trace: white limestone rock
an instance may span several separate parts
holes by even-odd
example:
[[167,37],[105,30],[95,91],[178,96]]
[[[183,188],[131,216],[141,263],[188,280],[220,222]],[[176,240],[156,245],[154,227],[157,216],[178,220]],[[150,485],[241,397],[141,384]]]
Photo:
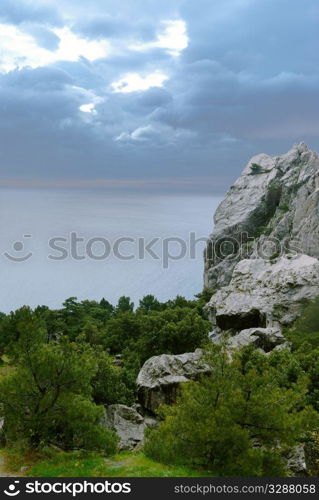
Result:
[[[278,328],[250,328],[241,331],[237,334],[228,338],[228,343],[229,349],[238,349],[249,344],[253,344],[264,353],[267,353],[275,349],[277,350],[285,348],[289,346],[281,332]],[[215,334],[210,337],[213,343],[218,345],[224,340],[224,334],[213,333]]]
[[[215,226],[205,252],[205,269],[204,276],[205,286],[218,289],[229,284],[238,261],[254,258],[273,259],[274,255],[305,254],[319,259],[319,157],[317,153],[310,151],[304,143],[297,144],[287,153],[281,156],[273,157],[263,154],[251,159],[239,178],[230,189],[216,211],[214,218]],[[266,250],[275,245],[274,240],[280,244],[268,255]],[[220,242],[224,242],[221,249]]]
[[120,404],[114,404],[107,407],[105,413],[104,420],[102,424],[113,430],[115,430],[120,439],[119,446],[119,450],[132,450],[144,440],[144,432],[147,426],[142,416],[133,408]]
[[155,414],[158,407],[162,404],[170,404],[175,402],[180,384],[188,381],[197,379],[200,375],[209,371],[208,367],[202,360],[203,353],[201,349],[197,349],[195,352],[178,355],[169,355],[165,354],[158,356],[154,356],[146,361],[140,371],[137,380],[138,397],[142,407]]
[[294,477],[304,477],[308,475],[308,469],[306,461],[305,445],[301,444],[294,447],[288,454],[285,458],[286,464],[286,468],[289,476]]
[[221,288],[218,292],[213,295],[208,305],[210,309],[213,326],[217,333],[230,330],[237,332],[251,328],[268,328],[277,327],[277,329],[290,324],[300,315],[305,299],[312,299],[319,295],[319,260],[303,254],[292,258],[281,257],[275,262],[270,262],[260,259],[248,259],[240,261],[235,267],[231,281],[229,285]]

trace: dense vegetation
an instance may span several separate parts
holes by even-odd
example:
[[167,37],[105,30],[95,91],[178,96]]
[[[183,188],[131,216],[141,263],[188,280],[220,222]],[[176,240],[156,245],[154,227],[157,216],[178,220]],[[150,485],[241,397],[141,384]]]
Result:
[[7,373],[0,378],[0,401],[1,415],[5,420],[4,435],[7,443],[23,442],[36,449],[49,445],[55,445],[67,450],[77,449],[98,450],[110,455],[116,451],[117,439],[113,432],[103,429],[99,424],[103,415],[103,406],[115,403],[132,404],[135,399],[135,382],[139,369],[147,358],[160,353],[180,353],[194,350],[206,340],[210,325],[202,309],[206,297],[200,296],[195,302],[179,297],[163,304],[150,295],[143,298],[136,310],[128,297],[121,297],[115,308],[103,298],[100,303],[92,301],[79,302],[74,298],[67,299],[60,310],[52,310],[42,306],[34,310],[24,307],[7,315],[0,315],[0,351]]
[[[285,475],[283,456],[300,442],[317,443],[318,437],[319,386],[319,299],[307,305],[303,315],[286,335],[291,343],[291,348],[264,356],[249,345],[230,358],[226,344],[218,347],[208,346],[207,336],[210,326],[203,308],[211,292],[207,291],[192,301],[180,297],[164,303],[149,295],[143,298],[136,309],[128,297],[121,297],[114,307],[104,299],[100,302],[67,299],[60,310],[53,310],[43,306],[32,310],[27,307],[0,317],[0,417],[5,419],[2,441],[10,447],[17,443],[38,456],[50,457],[37,462],[34,471],[59,470],[61,459],[71,474],[76,475],[77,463],[83,467],[82,475],[105,475],[107,468],[95,454],[111,455],[116,452],[117,438],[113,432],[99,426],[104,406],[114,403],[132,404],[135,400],[135,380],[141,365],[151,356],[164,353],[180,354],[204,346],[207,352],[205,361],[212,367],[212,375],[205,375],[199,381],[185,384],[176,405],[159,410],[160,425],[148,433],[145,449],[147,458],[140,453],[127,459],[132,476],[137,463],[158,475],[170,475],[170,471],[189,471],[186,475],[199,470],[215,475]],[[164,464],[158,469],[157,462]]]
[[273,352],[267,356],[261,354],[251,346],[244,347],[230,359],[227,344],[209,349],[206,362],[212,367],[212,375],[203,377],[200,381],[184,384],[177,405],[161,408],[160,413],[163,420],[158,429],[151,431],[144,450],[148,456],[166,463],[197,466],[202,465],[207,470],[212,470],[220,475],[276,476],[285,474],[284,461],[285,452],[302,442],[308,442],[314,451],[315,459],[310,469],[317,476],[319,472],[319,448],[318,443],[319,413],[319,298],[306,306],[302,315],[286,334],[291,343],[291,349]]
[[212,368],[212,375],[203,377],[200,382],[190,382],[183,387],[182,394],[177,404],[170,407],[162,407],[161,414],[164,419],[159,428],[151,433],[145,447],[146,454],[165,463],[186,464],[194,466],[202,466],[221,475],[232,476],[265,476],[284,475],[283,451],[292,447],[306,438],[307,434],[314,429],[317,423],[317,415],[307,401],[307,378],[299,365],[288,351],[274,352],[267,356],[261,354],[250,346],[243,349],[230,360],[227,345],[211,348],[206,360]]

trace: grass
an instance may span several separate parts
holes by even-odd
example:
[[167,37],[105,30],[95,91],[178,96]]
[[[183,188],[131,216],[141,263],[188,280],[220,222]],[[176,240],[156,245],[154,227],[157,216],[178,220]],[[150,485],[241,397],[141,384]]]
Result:
[[122,452],[114,456],[107,458],[97,454],[80,452],[64,452],[51,449],[48,449],[41,454],[29,451],[25,453],[13,448],[2,451],[6,461],[6,466],[9,471],[16,472],[21,475],[21,467],[27,467],[24,474],[31,477],[204,477],[208,475],[206,471],[193,469],[186,467],[169,466],[154,461],[148,458],[141,452]]

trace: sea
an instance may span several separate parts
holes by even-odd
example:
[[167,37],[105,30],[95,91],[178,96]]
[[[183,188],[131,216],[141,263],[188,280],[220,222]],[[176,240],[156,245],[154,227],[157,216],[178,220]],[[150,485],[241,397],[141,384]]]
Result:
[[0,193],[0,263],[1,275],[0,298],[0,311],[7,312],[28,304],[32,308],[42,304],[57,309],[67,297],[76,297],[80,300],[100,300],[104,298],[115,304],[121,295],[130,296],[136,306],[144,295],[153,294],[162,302],[180,295],[190,299],[203,288],[203,251],[206,240],[213,228],[213,214],[221,199],[215,196],[189,194],[185,195],[111,192],[102,189],[22,188],[1,188]]

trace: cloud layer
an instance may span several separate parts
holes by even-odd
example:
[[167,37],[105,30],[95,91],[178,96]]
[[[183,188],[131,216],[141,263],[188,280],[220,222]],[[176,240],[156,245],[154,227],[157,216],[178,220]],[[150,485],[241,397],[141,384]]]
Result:
[[220,192],[237,176],[243,165],[251,155],[262,151],[277,154],[285,151],[295,142],[304,140],[313,148],[319,148],[319,72],[317,60],[319,8],[317,0],[201,0],[196,3],[192,0],[122,0],[120,11],[118,1],[91,0],[89,4],[81,0],[56,3],[52,0],[14,1],[2,0],[0,7],[0,42],[2,56],[0,60],[0,162],[2,185],[95,185],[146,189]]

